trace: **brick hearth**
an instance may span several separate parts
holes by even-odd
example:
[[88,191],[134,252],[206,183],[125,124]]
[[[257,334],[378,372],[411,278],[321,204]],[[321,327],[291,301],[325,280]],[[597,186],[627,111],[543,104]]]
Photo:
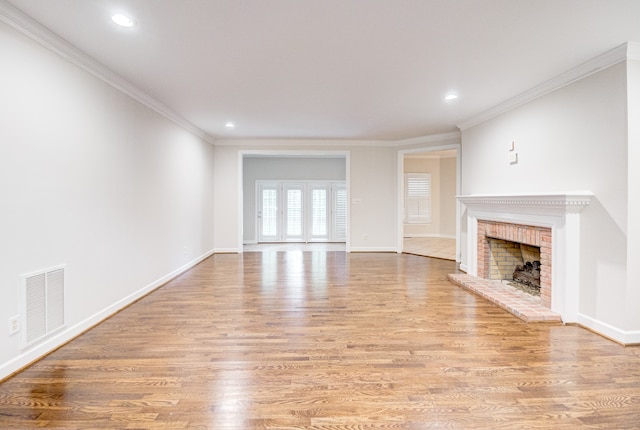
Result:
[[459,274],[449,274],[448,279],[455,284],[471,291],[481,296],[521,319],[527,322],[562,322],[561,316],[543,305],[539,297],[535,297],[526,293],[519,291],[512,287],[503,284],[499,281],[483,279],[471,275]]

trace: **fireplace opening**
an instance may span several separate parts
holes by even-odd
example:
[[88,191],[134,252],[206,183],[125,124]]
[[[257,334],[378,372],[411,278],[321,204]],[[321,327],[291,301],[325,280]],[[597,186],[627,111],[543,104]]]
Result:
[[[534,261],[539,261],[540,279],[539,297],[543,306],[551,309],[552,271],[552,229],[548,227],[526,225],[479,219],[477,223],[477,276],[481,278],[498,280],[502,282],[512,282],[513,273],[517,265],[526,266],[527,261],[531,262],[532,267]],[[491,247],[495,250],[503,245],[506,249],[499,257],[510,262],[508,267],[497,269],[498,277],[494,266],[493,275],[491,273],[491,260],[497,260],[491,254]],[[514,283],[516,289],[524,284]],[[493,247],[490,242],[494,242]],[[537,289],[532,291],[537,293]]]
[[506,282],[513,287],[534,296],[540,296],[541,288],[541,261],[540,247],[501,239],[491,238],[487,238],[489,246],[489,271],[488,278],[501,281]]

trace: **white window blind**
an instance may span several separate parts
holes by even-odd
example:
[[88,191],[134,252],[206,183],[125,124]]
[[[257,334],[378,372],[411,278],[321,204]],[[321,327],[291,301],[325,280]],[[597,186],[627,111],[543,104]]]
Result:
[[327,189],[312,189],[312,236],[327,236]]
[[302,218],[303,214],[302,201],[302,189],[287,189],[287,236],[298,236],[302,235]]
[[405,222],[410,224],[427,223],[431,222],[431,173],[405,173]]
[[264,189],[262,192],[262,234],[265,236],[275,236],[277,233],[277,215],[278,211],[277,196],[277,189]]
[[347,214],[347,193],[346,188],[343,184],[339,186],[334,186],[334,240],[346,240],[347,232],[346,216]]

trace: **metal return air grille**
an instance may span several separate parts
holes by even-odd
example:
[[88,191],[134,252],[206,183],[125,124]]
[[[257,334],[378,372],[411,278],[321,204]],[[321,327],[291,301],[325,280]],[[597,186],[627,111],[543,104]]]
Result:
[[29,275],[22,278],[23,292],[23,313],[24,317],[23,346],[26,347],[41,340],[51,333],[64,326],[65,322],[64,301],[64,268],[58,268],[47,271]]

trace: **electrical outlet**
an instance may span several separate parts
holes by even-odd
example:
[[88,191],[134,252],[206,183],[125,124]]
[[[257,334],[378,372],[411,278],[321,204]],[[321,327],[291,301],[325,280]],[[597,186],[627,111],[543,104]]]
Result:
[[19,332],[20,329],[19,324],[19,318],[20,317],[16,316],[15,317],[9,318],[9,334],[10,336],[15,334]]
[[509,163],[512,164],[516,164],[518,161],[518,154],[514,152],[510,152],[509,155]]
[[187,251],[187,247],[183,247],[183,254],[185,257],[188,253]]

